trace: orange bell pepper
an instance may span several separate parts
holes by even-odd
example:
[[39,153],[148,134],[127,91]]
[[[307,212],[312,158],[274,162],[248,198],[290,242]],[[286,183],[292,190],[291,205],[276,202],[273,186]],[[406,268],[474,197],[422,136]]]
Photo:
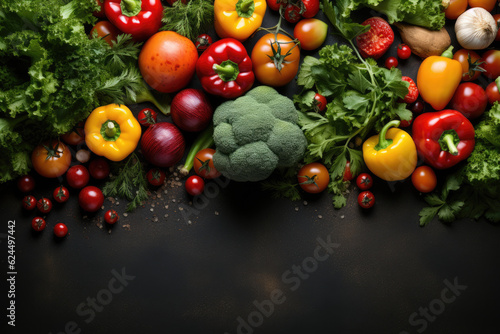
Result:
[[437,111],[444,109],[452,98],[462,79],[462,68],[460,62],[453,59],[452,45],[440,56],[429,56],[420,65],[417,76],[417,86],[421,97]]
[[221,38],[226,38],[230,37],[242,42],[251,36],[261,25],[266,11],[267,5],[266,0],[215,0],[214,5],[214,24],[217,35]]

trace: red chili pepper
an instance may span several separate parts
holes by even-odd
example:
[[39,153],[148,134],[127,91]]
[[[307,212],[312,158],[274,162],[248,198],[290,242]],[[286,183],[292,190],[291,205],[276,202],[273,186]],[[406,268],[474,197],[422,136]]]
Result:
[[104,4],[104,10],[107,18],[120,30],[124,33],[132,35],[134,41],[141,41],[145,40],[157,32],[161,25],[161,20],[163,16],[163,7],[160,0],[106,0]]
[[414,120],[412,130],[412,136],[418,152],[425,160],[425,162],[438,169],[444,169],[452,166],[469,157],[475,146],[475,131],[471,122],[462,114],[457,111],[448,109],[442,111],[425,113],[420,115]]
[[242,43],[232,38],[225,38],[214,43],[206,49],[197,61],[196,68],[197,75],[204,90],[211,94],[221,96],[228,99],[232,99],[240,96],[250,89],[254,83],[255,77],[252,68],[252,61]]

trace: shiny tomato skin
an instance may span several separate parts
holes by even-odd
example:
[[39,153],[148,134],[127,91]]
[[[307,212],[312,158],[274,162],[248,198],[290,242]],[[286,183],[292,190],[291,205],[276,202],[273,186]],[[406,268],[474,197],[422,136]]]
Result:
[[119,35],[123,33],[117,28],[109,21],[98,21],[90,31],[90,38],[101,38],[112,47],[114,42],[116,42],[118,34]]
[[391,68],[399,66],[398,65],[398,61],[396,57],[391,56],[386,59],[384,64],[387,69],[391,69]]
[[484,75],[489,78],[493,80],[500,76],[500,50],[487,50],[482,56],[482,60],[485,62],[481,65],[485,70]]
[[163,93],[172,93],[178,91],[188,85],[195,72],[196,63],[198,59],[198,52],[193,42],[187,38],[171,31],[160,31],[149,38],[143,46],[138,59],[140,71],[145,81],[154,89]]
[[322,112],[326,109],[327,101],[326,97],[318,93],[314,94],[315,106],[316,107],[318,112]]
[[[500,25],[500,14],[494,14],[493,17],[497,23],[497,26]],[[497,34],[495,38],[495,41],[500,41],[500,28],[497,32]]]
[[299,171],[297,177],[299,185],[305,192],[313,194],[322,192],[326,189],[330,181],[330,175],[328,169],[324,165],[320,163],[314,162],[315,163],[310,163],[302,167]]
[[186,180],[185,185],[186,191],[192,196],[197,196],[202,194],[203,193],[205,184],[202,178],[196,175],[192,175]]
[[49,198],[41,197],[37,202],[37,208],[40,212],[45,214],[50,212],[52,209],[52,203]]
[[320,7],[320,1],[318,0],[302,0],[302,2],[304,6],[304,12],[300,15],[305,18],[311,18],[315,16],[319,11]]
[[41,217],[34,217],[32,220],[31,225],[33,229],[34,230],[38,232],[44,230],[46,226],[46,221]]
[[471,7],[480,7],[485,9],[489,12],[491,12],[494,8],[497,2],[497,0],[468,0],[468,5]]
[[108,177],[110,173],[110,168],[109,164],[106,159],[102,158],[98,158],[93,160],[89,163],[89,172],[91,176],[95,179],[100,180],[104,179]]
[[54,190],[53,195],[54,200],[59,203],[63,203],[67,201],[69,198],[69,192],[67,188],[61,185]]
[[397,50],[397,55],[399,58],[404,60],[409,58],[411,55],[411,51],[410,47],[405,44],[399,44]]
[[266,0],[267,4],[267,5],[271,10],[275,11],[279,11],[280,7],[282,4],[283,3],[278,3],[277,0]]
[[468,4],[468,0],[450,0],[450,2],[448,6],[445,10],[445,17],[448,19],[452,20],[456,20],[467,8]]
[[35,187],[35,181],[33,176],[29,175],[23,175],[18,178],[17,185],[18,188],[21,192],[26,193],[33,191]]
[[490,82],[486,88],[486,94],[488,98],[488,102],[491,104],[493,104],[495,102],[500,102],[500,93],[498,89],[496,82]]
[[90,179],[88,170],[85,166],[81,165],[75,165],[68,169],[66,176],[67,182],[69,186],[76,189],[80,189],[87,185]]
[[434,171],[431,167],[427,166],[418,166],[414,171],[411,177],[412,183],[419,192],[426,193],[430,192],[434,190],[437,184],[437,179],[436,175]]
[[213,40],[211,36],[207,34],[200,34],[196,39],[195,46],[197,50],[202,52],[208,48],[213,42]]
[[96,0],[97,4],[98,5],[100,9],[97,10],[93,12],[93,15],[98,18],[105,18],[106,16],[104,10],[104,0]]
[[30,195],[24,196],[22,204],[24,209],[29,211],[34,210],[37,206],[37,201],[35,197]]
[[300,13],[300,7],[290,3],[291,4],[286,5],[283,16],[287,22],[294,24],[301,20],[302,16]]
[[482,87],[474,83],[468,82],[461,84],[458,86],[450,103],[451,108],[460,112],[469,119],[474,119],[482,115],[486,108],[488,103],[488,99],[486,93]]
[[362,208],[367,209],[373,207],[373,206],[375,203],[375,198],[372,192],[368,190],[367,190],[360,193],[359,194],[357,199],[358,203]]
[[196,174],[206,179],[213,179],[219,177],[221,174],[215,167],[213,163],[213,157],[215,150],[211,148],[203,149],[196,153],[194,161],[193,168]]
[[83,122],[79,122],[71,131],[66,133],[61,136],[61,138],[66,144],[70,145],[74,145],[74,146],[83,144],[85,141],[84,127],[84,123]]
[[343,177],[343,180],[344,182],[353,180],[354,178],[354,176],[351,171],[350,167],[350,163],[348,160],[345,166]]
[[[477,79],[481,73],[481,71],[474,68],[475,67],[480,67],[482,66],[481,62],[481,58],[477,52],[470,50],[464,49],[460,49],[454,53],[453,58],[461,63],[463,75],[462,80],[465,81],[472,81]],[[469,55],[470,57],[470,65],[469,62]]]
[[[263,84],[275,87],[284,86],[293,80],[297,74],[299,68],[300,58],[300,51],[298,46],[296,46],[288,36],[281,34],[277,34],[277,41],[274,37],[274,34],[270,33],[261,37],[254,46],[251,54],[251,58],[254,68],[254,72],[257,80]],[[283,62],[281,72],[276,68],[273,60],[269,58],[273,56],[273,48],[277,50],[277,43],[281,43],[281,54],[284,55],[290,51],[290,53]]]
[[95,212],[100,209],[104,202],[104,197],[101,190],[94,186],[87,186],[80,191],[79,196],[79,204],[81,208],[85,211],[90,212]]
[[361,190],[366,190],[370,189],[373,185],[373,179],[371,175],[367,173],[360,173],[356,179],[356,183],[357,187]]
[[326,39],[328,30],[328,25],[324,22],[318,19],[310,18],[300,20],[295,26],[293,36],[299,40],[301,48],[305,50],[314,50],[318,48],[323,44]]
[[62,223],[59,223],[55,225],[53,231],[55,235],[56,236],[60,238],[64,237],[67,235],[68,231],[68,229],[66,225]]
[[46,178],[54,178],[63,175],[68,169],[71,163],[71,153],[68,147],[63,143],[56,140],[43,143],[35,148],[32,153],[31,159],[33,167],[37,173]]
[[356,44],[361,55],[365,58],[371,57],[376,60],[385,54],[394,41],[394,33],[391,27],[387,21],[380,17],[371,17],[364,21],[361,25],[369,25],[370,29],[366,32],[357,36],[356,39]]
[[114,210],[109,210],[105,213],[104,218],[105,222],[109,224],[114,224],[118,221],[119,217],[116,211]]

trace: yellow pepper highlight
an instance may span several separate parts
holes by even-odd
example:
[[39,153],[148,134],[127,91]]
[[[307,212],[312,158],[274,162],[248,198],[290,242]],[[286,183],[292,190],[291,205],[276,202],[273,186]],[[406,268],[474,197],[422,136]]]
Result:
[[102,106],[94,110],[87,119],[84,127],[86,144],[91,151],[100,156],[103,156],[113,161],[120,161],[124,159],[135,150],[141,136],[141,126],[132,113],[125,105],[111,104],[110,105]]
[[267,5],[265,0],[215,0],[214,5],[214,24],[216,32],[220,38],[234,38],[242,42],[252,35],[261,25],[266,11]]
[[417,160],[417,153],[415,143],[409,134],[403,130],[396,128],[389,128],[393,126],[399,126],[400,121],[396,120],[390,122],[384,126],[379,135],[372,136],[363,143],[363,157],[366,165],[373,174],[386,181],[396,181],[405,179],[411,175],[416,168]]

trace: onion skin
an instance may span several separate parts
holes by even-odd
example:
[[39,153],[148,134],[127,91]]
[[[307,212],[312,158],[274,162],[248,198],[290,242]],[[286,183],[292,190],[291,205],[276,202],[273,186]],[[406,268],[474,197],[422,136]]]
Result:
[[204,92],[198,89],[189,88],[181,91],[173,98],[171,105],[171,114],[173,122],[181,129],[188,132],[198,132],[204,130],[211,122],[214,110]]
[[159,122],[149,127],[144,133],[140,141],[142,153],[145,159],[152,164],[159,167],[170,167],[175,165],[182,159],[185,149],[185,141],[181,132],[174,124],[166,122]]

